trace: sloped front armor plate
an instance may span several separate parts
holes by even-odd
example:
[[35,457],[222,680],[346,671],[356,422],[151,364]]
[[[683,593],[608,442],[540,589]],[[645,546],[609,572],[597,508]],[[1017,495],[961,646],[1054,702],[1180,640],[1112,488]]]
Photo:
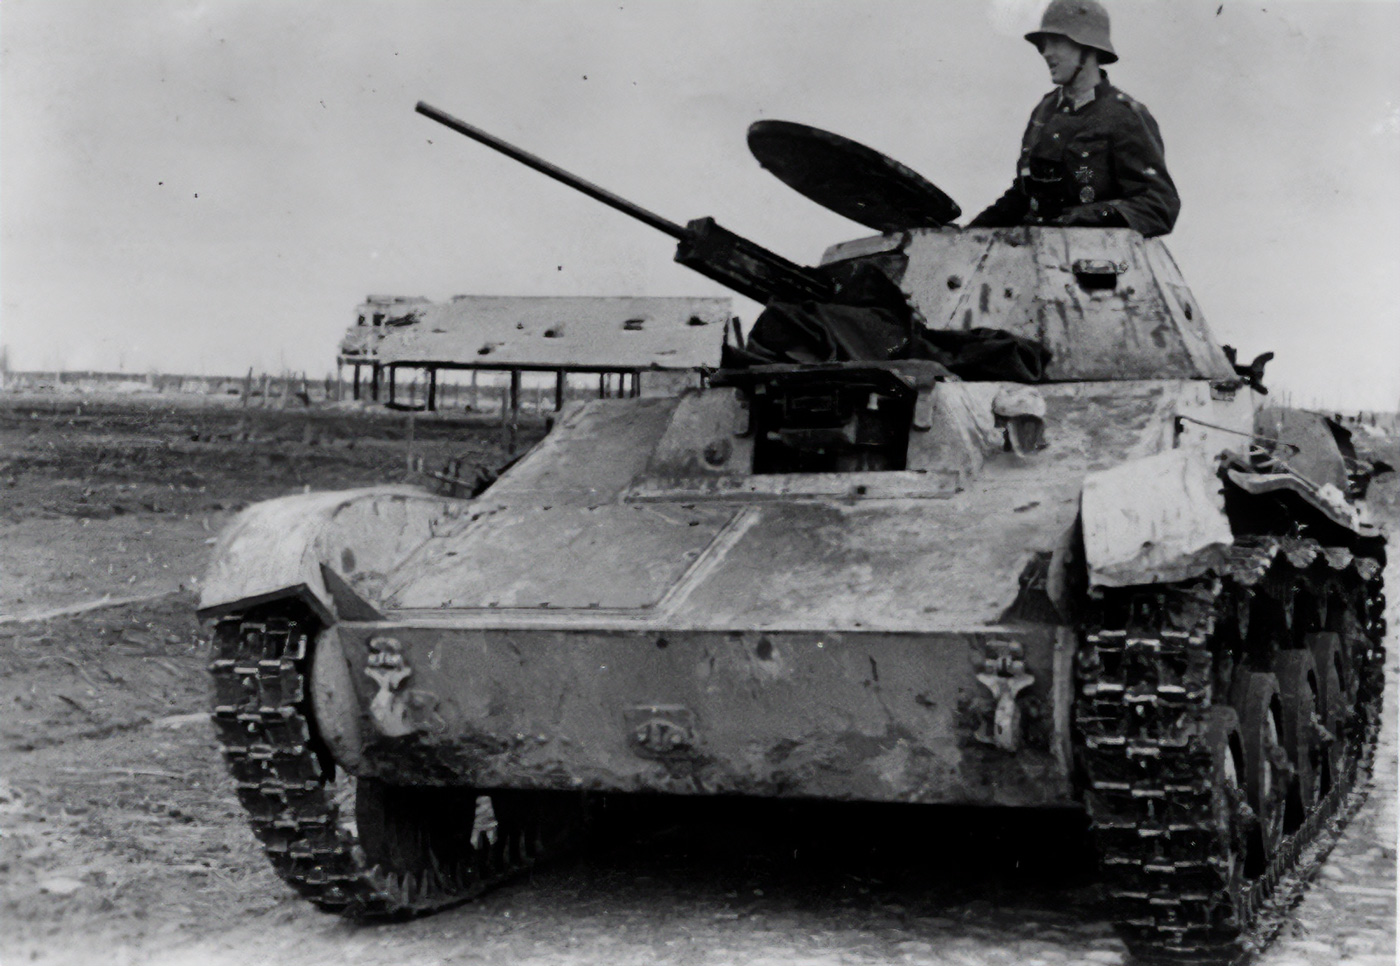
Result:
[[385,597],[394,608],[630,610],[656,606],[698,561],[737,514],[733,508],[696,508],[610,505],[597,507],[511,508],[485,513],[457,531],[434,540],[396,573]]

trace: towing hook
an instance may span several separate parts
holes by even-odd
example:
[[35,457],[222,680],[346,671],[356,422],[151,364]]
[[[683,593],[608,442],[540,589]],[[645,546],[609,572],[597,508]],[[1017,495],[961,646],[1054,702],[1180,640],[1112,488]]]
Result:
[[1023,647],[1019,642],[989,641],[982,644],[980,673],[976,673],[976,680],[989,691],[993,700],[993,707],[989,720],[985,720],[974,735],[976,740],[993,745],[1006,752],[1016,752],[1021,747],[1022,711],[1017,697],[1036,681],[1025,665]]

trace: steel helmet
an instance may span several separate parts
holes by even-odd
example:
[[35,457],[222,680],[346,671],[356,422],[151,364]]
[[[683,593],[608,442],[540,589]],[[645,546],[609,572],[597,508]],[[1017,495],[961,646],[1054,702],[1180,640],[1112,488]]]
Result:
[[1063,36],[1080,45],[1097,50],[1099,64],[1108,64],[1119,60],[1111,44],[1109,15],[1104,7],[1096,0],[1052,0],[1044,12],[1039,29],[1024,36],[1027,40],[1036,45],[1046,34]]

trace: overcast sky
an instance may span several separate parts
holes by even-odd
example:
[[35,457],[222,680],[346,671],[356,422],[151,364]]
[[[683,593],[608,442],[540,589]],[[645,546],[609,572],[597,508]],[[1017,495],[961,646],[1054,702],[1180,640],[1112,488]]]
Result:
[[[414,114],[422,98],[680,222],[707,215],[797,261],[814,263],[829,243],[870,233],[790,191],[756,165],[743,140],[748,123],[764,117],[803,121],[867,143],[926,175],[973,215],[1008,186],[1029,109],[1050,86],[1043,63],[1021,35],[1037,24],[1042,0],[761,0],[492,2],[297,0],[5,0],[0,6],[0,332],[12,367],[225,373],[285,367],[324,375],[353,308],[368,292],[421,295],[481,294],[724,295],[726,290],[672,263],[672,241]],[[1396,409],[1400,392],[1400,1],[1112,0],[1115,84],[1146,103],[1159,121],[1184,209],[1169,244],[1218,338],[1246,355],[1273,349],[1272,385],[1328,407]],[[735,297],[746,320],[758,308]]]

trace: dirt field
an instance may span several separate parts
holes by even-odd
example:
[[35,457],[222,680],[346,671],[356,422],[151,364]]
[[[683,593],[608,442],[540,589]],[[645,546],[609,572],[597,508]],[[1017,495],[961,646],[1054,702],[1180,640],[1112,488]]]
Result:
[[[804,808],[722,804],[654,811],[645,833],[616,836],[471,905],[403,925],[357,927],[318,913],[286,891],[253,844],[219,759],[205,714],[207,639],[191,613],[208,545],[233,512],[248,502],[288,492],[403,480],[419,458],[430,469],[453,457],[490,467],[504,462],[511,447],[505,432],[488,420],[451,420],[326,410],[265,410],[153,400],[120,402],[37,396],[0,398],[0,768],[0,952],[6,963],[673,963],[1117,963],[1124,952],[1099,912],[1077,817],[904,808]],[[1377,788],[1264,962],[1276,963],[1395,962],[1395,668],[1398,589],[1391,594],[1391,675]],[[1400,487],[1390,475],[1373,502],[1394,521]],[[519,433],[520,447],[540,434],[538,424]]]

